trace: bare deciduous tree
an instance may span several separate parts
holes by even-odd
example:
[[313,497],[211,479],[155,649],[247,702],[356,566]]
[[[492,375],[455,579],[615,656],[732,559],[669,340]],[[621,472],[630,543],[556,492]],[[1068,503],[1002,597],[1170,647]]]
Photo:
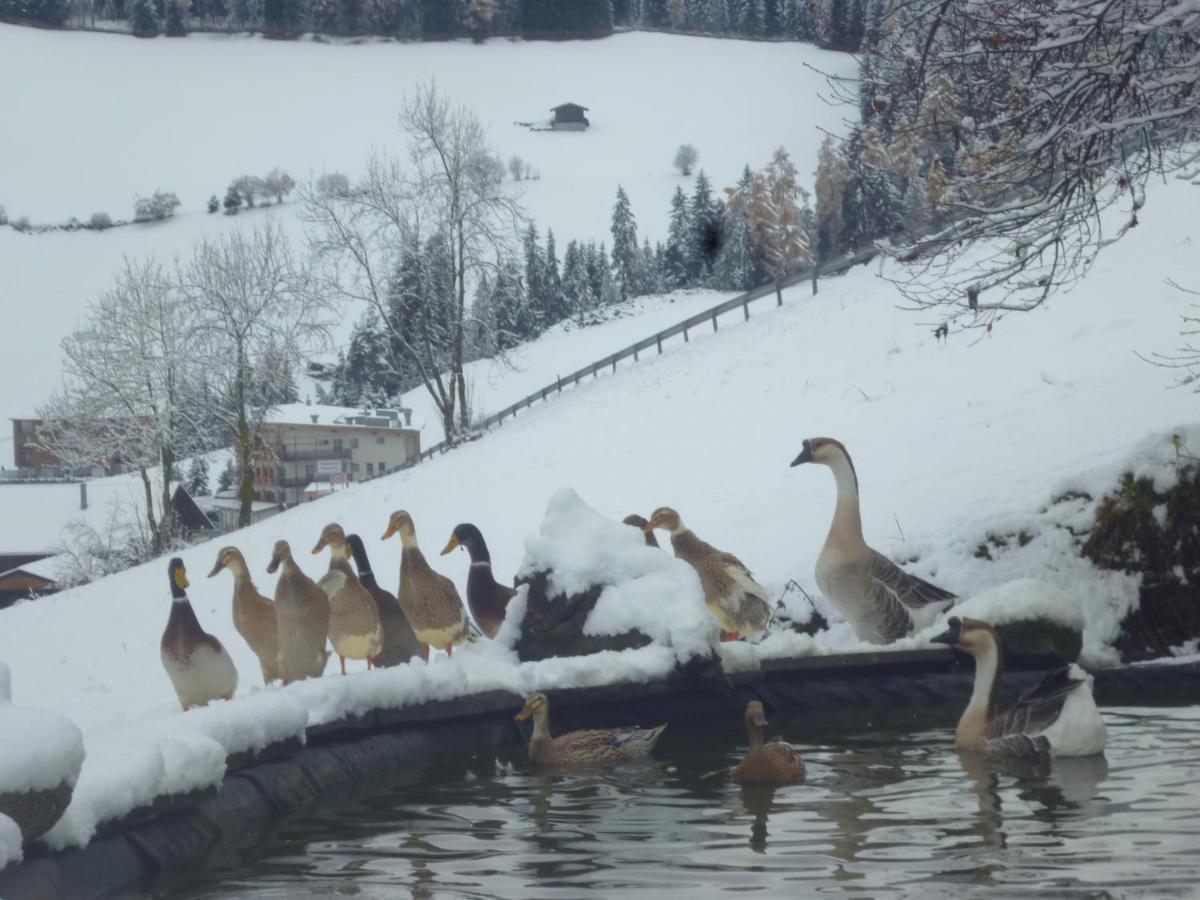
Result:
[[[197,322],[190,307],[182,301],[167,272],[153,258],[141,264],[126,259],[112,287],[89,306],[80,326],[63,340],[64,382],[41,411],[45,422],[40,441],[73,468],[119,465],[138,470],[144,487],[146,520],[156,554],[167,546],[174,529],[170,509],[170,484],[176,477],[175,460],[198,449],[205,442],[200,412],[192,405],[188,387],[198,364],[191,347]],[[159,498],[149,470],[160,467]]]
[[[346,299],[370,304],[416,370],[438,408],[447,442],[470,427],[470,410],[464,373],[467,325],[466,294],[511,243],[524,217],[518,201],[502,191],[503,163],[492,153],[479,120],[467,107],[453,108],[431,82],[404,99],[399,119],[408,139],[408,167],[386,157],[373,156],[361,181],[342,195],[305,188],[305,219],[310,225],[310,247],[321,264],[327,292]],[[406,255],[432,240],[439,242],[444,270],[430,275],[446,284],[449,301],[436,313],[429,309],[404,319],[394,314],[393,283]]]
[[239,526],[249,525],[254,492],[254,459],[261,446],[260,433],[269,411],[281,401],[282,380],[306,350],[316,350],[329,343],[330,306],[319,291],[313,290],[307,271],[294,262],[286,237],[278,225],[257,226],[249,235],[239,231],[215,240],[202,240],[195,247],[191,261],[178,272],[179,285],[197,319],[198,339],[191,351],[204,358],[220,399],[216,411],[228,432],[234,436],[238,478]]
[[[954,169],[942,204],[951,224],[898,250],[901,258],[919,259],[900,284],[918,307],[945,307],[952,317],[967,315],[982,325],[1001,312],[1037,308],[1052,291],[1080,276],[1100,249],[1137,225],[1148,178],[1184,168],[1190,158],[1178,149],[1200,134],[1200,96],[1194,90],[1200,75],[1200,7],[1190,0],[1022,0],[980,4],[970,0],[901,0],[888,18],[874,71],[877,82],[864,85],[876,110],[889,115],[889,97],[917,97],[917,128],[925,130],[926,146]],[[1115,204],[1125,211],[1122,222],[1111,236],[1102,229],[1101,211]],[[975,245],[986,240],[990,249],[980,252]]]

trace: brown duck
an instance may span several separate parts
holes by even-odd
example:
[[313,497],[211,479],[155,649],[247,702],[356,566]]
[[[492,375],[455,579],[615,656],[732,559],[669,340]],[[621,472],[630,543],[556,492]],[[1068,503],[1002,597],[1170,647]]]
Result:
[[171,558],[168,569],[172,601],[172,608],[160,642],[160,653],[163,665],[171,681],[181,706],[185,711],[196,706],[203,706],[216,699],[232,699],[238,683],[237,671],[230,656],[218,639],[202,629],[185,590],[189,586],[184,565],[180,558]]
[[418,547],[413,521],[406,511],[397,511],[392,514],[382,540],[398,532],[403,546],[398,601],[417,637],[423,644],[452,653],[452,647],[470,638],[469,620],[454,583],[431,568]]
[[516,722],[533,718],[533,730],[528,747],[529,758],[534,764],[555,765],[620,762],[648,757],[667,724],[648,729],[635,726],[624,728],[580,730],[562,735],[556,738],[551,736],[549,728],[549,701],[545,694],[535,693],[528,696],[522,709],[515,717]]
[[796,750],[790,745],[777,738],[767,743],[763,742],[763,732],[767,722],[762,702],[752,700],[746,707],[745,721],[749,739],[749,749],[745,757],[732,771],[733,780],[744,784],[788,784],[803,778],[806,773],[806,767]]
[[464,523],[456,526],[441,555],[445,555],[457,548],[465,547],[471,560],[467,583],[467,601],[471,614],[482,632],[489,638],[494,638],[504,622],[507,604],[518,591],[496,582],[493,574],[490,555],[482,534],[474,524]]
[[267,570],[270,574],[283,567],[275,588],[275,601],[279,640],[279,670],[284,683],[311,677],[318,677],[323,673],[329,654],[326,644],[330,618],[329,600],[322,588],[305,574],[294,561],[288,542],[281,539],[275,543],[271,560]]
[[259,593],[253,582],[242,553],[236,547],[226,546],[219,551],[215,564],[208,577],[214,577],[227,568],[234,577],[234,590],[232,603],[233,619],[235,628],[258,658],[265,685],[280,678],[276,613],[274,603]]
[[366,660],[368,670],[373,666],[372,658],[382,649],[382,632],[374,598],[362,585],[349,562],[349,552],[342,527],[334,522],[325,527],[312,551],[315,556],[328,546],[331,552],[328,571],[318,583],[330,600],[329,640],[339,657],[342,675],[346,674],[345,663],[347,658]]
[[678,513],[670,507],[661,507],[653,512],[645,531],[661,528],[669,531],[674,555],[690,564],[699,576],[707,605],[720,624],[723,640],[735,640],[742,636],[756,636],[764,631],[772,614],[766,599],[766,590],[754,580],[749,570],[737,557],[719,550],[700,539],[684,525]]
[[382,648],[373,660],[375,666],[393,666],[408,662],[415,656],[422,656],[424,647],[415,634],[395,596],[381,587],[375,579],[360,535],[350,534],[345,539],[352,553],[360,582],[371,594],[375,602],[383,634]]

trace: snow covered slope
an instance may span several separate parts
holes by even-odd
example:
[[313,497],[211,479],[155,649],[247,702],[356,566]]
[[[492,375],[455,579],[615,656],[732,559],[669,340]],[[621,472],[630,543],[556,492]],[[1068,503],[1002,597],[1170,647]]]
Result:
[[[553,228],[561,253],[570,239],[611,240],[608,224],[618,182],[629,194],[642,236],[665,240],[671,195],[677,185],[692,188],[670,165],[679,144],[693,143],[715,190],[734,183],[744,164],[763,166],[776,146],[788,147],[800,172],[813,172],[823,129],[839,131],[848,112],[819,99],[826,83],[816,70],[852,75],[852,58],[806,45],[634,34],[581,42],[456,42],[427,44],[278,42],[243,36],[195,35],[181,39],[138,40],[125,36],[47,31],[0,24],[0,184],[0,202],[11,217],[52,224],[106,210],[114,219],[129,217],[135,195],[161,189],[176,192],[184,205],[173,221],[94,232],[25,235],[0,227],[0,311],[22,322],[22,339],[0,357],[0,419],[32,415],[59,374],[59,343],[89,299],[108,286],[123,257],[186,255],[193,240],[274,217],[299,240],[297,205],[228,217],[203,212],[210,194],[222,195],[231,178],[282,166],[300,181],[330,169],[357,176],[371,148],[405,156],[396,112],[405,93],[432,77],[449,98],[472,106],[504,160],[518,154],[540,172],[540,180],[520,182],[523,200],[541,232]],[[568,100],[589,106],[592,126],[587,133],[537,133],[515,123],[548,119],[550,107]],[[11,445],[0,433],[0,464],[11,465]],[[784,115],[776,99],[781,89],[792,99]],[[352,309],[342,316],[348,330],[360,313]]]
[[[1124,465],[1170,477],[1174,457],[1169,435],[1179,432],[1194,455],[1200,447],[1194,394],[1169,388],[1169,377],[1134,354],[1173,347],[1186,297],[1164,283],[1190,280],[1200,221],[1190,189],[1155,190],[1140,228],[1107,252],[1079,289],[1036,312],[1002,320],[989,336],[959,334],[940,344],[914,314],[898,310],[892,289],[867,268],[825,283],[815,299],[804,285],[790,292],[784,307],[705,335],[571,390],[484,438],[406,472],[369,482],[232,535],[268,594],[274,581],[264,573],[272,542],[281,536],[306,549],[330,520],[362,535],[382,584],[396,586],[399,545],[378,540],[392,509],[409,509],[426,555],[465,590],[466,555],[436,556],[456,523],[469,520],[482,528],[502,582],[520,568],[557,489],[571,487],[598,512],[613,519],[670,503],[702,537],[742,558],[776,594],[791,577],[815,593],[813,566],[832,513],[834,482],[824,468],[788,468],[804,437],[827,434],[844,440],[858,466],[867,539],[917,572],[962,595],[975,595],[1013,578],[1036,578],[1053,585],[1052,596],[1079,606],[1088,622],[1088,649],[1095,656],[1115,616],[1135,595],[1135,581],[1095,571],[1068,554],[1066,532],[1047,525],[1086,516],[1078,503],[1042,508],[1067,488],[1102,493]],[[588,659],[520,665],[492,642],[422,665],[261,689],[253,657],[232,628],[228,578],[204,579],[219,546],[210,542],[182,554],[192,573],[191,595],[201,621],[226,643],[243,676],[236,701],[181,715],[158,660],[158,641],[169,607],[162,559],[95,584],[0,612],[0,657],[13,671],[13,701],[62,711],[83,728],[89,753],[70,820],[56,834],[61,844],[86,840],[95,821],[163,791],[181,790],[219,778],[224,751],[243,749],[376,702],[403,703],[503,685],[513,689],[652,677],[673,664],[674,653],[658,647]],[[756,655],[854,647],[844,626],[826,638],[773,637],[757,649],[741,646],[726,651],[729,663],[752,666]],[[1008,533],[1021,527],[1036,535],[1030,545],[991,564],[974,551],[989,532]],[[587,331],[549,337],[527,357],[555,358],[554,343],[586,340]],[[301,564],[315,574],[326,561],[302,555]]]

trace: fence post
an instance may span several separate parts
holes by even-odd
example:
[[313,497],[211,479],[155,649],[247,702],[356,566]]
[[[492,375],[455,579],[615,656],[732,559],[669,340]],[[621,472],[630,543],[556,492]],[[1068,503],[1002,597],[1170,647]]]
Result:
[[750,317],[749,314],[749,300],[747,299],[743,301],[744,320],[748,321]]
[[662,353],[662,337],[661,333],[656,335],[657,350],[659,355],[663,354]]
[[613,373],[615,374],[617,366],[617,356],[618,355],[614,354],[611,359],[611,364]]
[[718,329],[717,318],[717,314],[714,312],[712,316],[712,322],[713,330],[715,333]]
[[557,391],[560,395],[562,391],[562,381],[561,377],[556,377],[557,387]]
[[639,357],[637,348],[635,346],[633,354],[633,357],[636,363],[639,359]]
[[685,342],[685,343],[689,342],[688,328],[687,330],[686,326],[683,331],[683,335]]

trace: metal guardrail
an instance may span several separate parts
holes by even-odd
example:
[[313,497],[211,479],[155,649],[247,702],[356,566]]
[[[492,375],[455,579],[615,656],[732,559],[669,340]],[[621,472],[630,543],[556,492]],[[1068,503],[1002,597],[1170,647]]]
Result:
[[[750,318],[750,304],[765,297],[776,294],[776,282],[771,281],[700,312],[678,323],[623,348],[551,383],[503,409],[473,424],[469,432],[461,436],[453,443],[442,441],[426,449],[402,468],[410,468],[420,462],[445,452],[458,444],[475,440],[493,427],[502,426],[507,418],[515,418],[518,412],[561,392],[565,386],[578,385],[586,377],[597,378],[600,372],[610,369],[615,373],[619,362],[631,358],[636,362],[644,352],[654,348],[661,356],[664,341],[681,335],[686,343],[692,330],[710,324],[714,332],[718,331],[718,317],[741,309],[744,322]],[[795,272],[778,283],[781,289],[816,278],[840,274],[853,267],[874,259],[880,251],[871,246]],[[776,306],[782,305],[782,300],[777,300]]]

